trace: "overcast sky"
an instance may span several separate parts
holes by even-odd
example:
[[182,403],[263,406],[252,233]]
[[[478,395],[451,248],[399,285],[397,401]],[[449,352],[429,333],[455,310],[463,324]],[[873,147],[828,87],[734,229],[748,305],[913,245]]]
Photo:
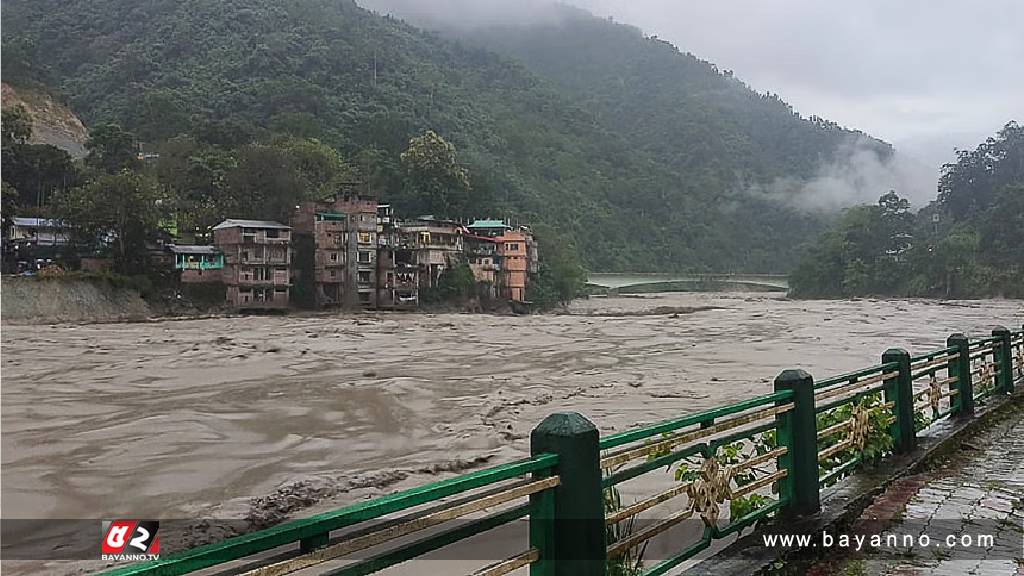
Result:
[[960,0],[706,0],[568,0],[573,4],[624,23],[633,24],[725,69],[730,69],[757,91],[778,93],[805,116],[816,114],[889,141],[901,151],[936,167],[952,159],[954,147],[971,149],[1011,119],[1024,120],[1024,0],[992,0],[978,3]]

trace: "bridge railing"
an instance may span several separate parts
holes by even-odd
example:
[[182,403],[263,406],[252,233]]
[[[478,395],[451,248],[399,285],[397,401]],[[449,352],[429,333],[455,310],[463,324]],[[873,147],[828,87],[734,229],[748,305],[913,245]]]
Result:
[[[167,556],[159,560],[116,568],[107,575],[176,575],[212,567],[250,575],[276,576],[303,570],[346,576],[371,574],[520,520],[528,527],[517,552],[471,573],[475,576],[498,576],[528,567],[531,576],[628,574],[654,576],[666,573],[721,539],[777,514],[799,515],[817,512],[822,491],[858,470],[861,465],[915,449],[918,433],[942,418],[971,418],[976,404],[1013,391],[1015,376],[1024,380],[1024,332],[998,328],[988,337],[972,339],[955,333],[944,348],[912,356],[903,349],[887,349],[878,365],[817,381],[803,370],[786,370],[777,377],[771,394],[599,438],[597,427],[577,413],[552,414],[532,431],[530,458],[474,472]],[[694,529],[685,534],[674,532],[666,559],[643,559],[648,543],[688,520]],[[638,494],[633,502],[623,502],[622,493]],[[332,560],[348,560],[342,567],[323,564]],[[249,568],[230,564],[249,557]]]

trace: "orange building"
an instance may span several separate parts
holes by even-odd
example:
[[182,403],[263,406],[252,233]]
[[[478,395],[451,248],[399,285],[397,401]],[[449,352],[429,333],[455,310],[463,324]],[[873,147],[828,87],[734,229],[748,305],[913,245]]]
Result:
[[[528,228],[524,227],[513,228],[502,220],[476,220],[466,228],[480,240],[490,239],[494,244],[494,259],[493,263],[495,291],[498,298],[519,302],[525,302],[528,274],[537,272],[537,252],[533,237]],[[474,254],[470,254],[471,269],[474,263]],[[487,263],[492,264],[481,258],[477,264]],[[475,268],[474,273],[480,279]],[[480,246],[487,245],[481,241]]]
[[528,265],[527,260],[527,236],[523,231],[515,230],[508,230],[500,237],[496,238],[497,250],[501,264],[501,281],[499,285],[499,297],[504,297],[515,302],[523,302],[526,298],[527,274]]

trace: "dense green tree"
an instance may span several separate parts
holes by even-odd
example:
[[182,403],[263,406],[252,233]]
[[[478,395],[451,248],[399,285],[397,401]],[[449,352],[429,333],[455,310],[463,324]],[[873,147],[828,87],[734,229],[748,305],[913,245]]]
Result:
[[31,136],[32,132],[32,121],[30,116],[24,106],[20,105],[10,107],[2,111],[2,143],[3,147],[7,147],[26,143]]
[[101,174],[84,186],[70,191],[59,198],[56,203],[57,215],[71,225],[75,241],[84,248],[109,252],[114,261],[116,271],[125,274],[137,274],[146,271],[148,264],[146,248],[163,213],[164,199],[156,182],[145,175],[128,171],[115,174]]
[[975,150],[960,152],[956,163],[946,166],[940,181],[938,199],[916,215],[910,212],[908,203],[892,192],[882,196],[877,206],[863,206],[849,209],[807,255],[790,278],[796,296],[817,297],[879,295],[912,295],[945,297],[1024,296],[1024,251],[1020,233],[1024,228],[1024,139],[1018,124],[1011,122]]
[[472,270],[465,264],[459,264],[443,271],[435,287],[422,290],[420,296],[422,301],[428,303],[456,303],[465,302],[473,296],[476,284]]
[[11,217],[15,206],[37,212],[47,203],[54,192],[66,190],[75,185],[77,178],[77,171],[68,153],[51,145],[26,143],[32,136],[32,122],[29,113],[20,105],[3,110],[3,127],[2,150],[3,177],[5,197],[9,197],[6,216]]
[[416,207],[419,212],[452,218],[464,216],[469,201],[470,185],[466,169],[458,163],[454,146],[432,130],[428,130],[423,135],[412,138],[407,148],[401,155],[401,162],[405,172],[405,191],[407,204]]
[[108,174],[115,174],[125,170],[136,169],[139,165],[138,154],[134,135],[117,125],[111,124],[105,124],[94,127],[90,132],[90,136],[85,146],[88,152],[85,161],[86,165]]
[[546,309],[561,304],[566,304],[582,294],[587,277],[586,271],[580,261],[577,251],[570,238],[551,229],[542,228],[537,230],[536,236],[540,252],[540,265],[538,273],[533,276],[528,287],[527,299],[540,309]]

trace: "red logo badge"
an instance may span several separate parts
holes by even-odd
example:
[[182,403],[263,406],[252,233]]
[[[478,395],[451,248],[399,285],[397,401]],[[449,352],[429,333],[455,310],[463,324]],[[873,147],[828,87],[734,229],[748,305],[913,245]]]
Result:
[[123,560],[130,561],[158,559],[160,550],[160,546],[158,533],[159,521],[119,520],[103,521],[101,549],[102,559],[119,561]]

